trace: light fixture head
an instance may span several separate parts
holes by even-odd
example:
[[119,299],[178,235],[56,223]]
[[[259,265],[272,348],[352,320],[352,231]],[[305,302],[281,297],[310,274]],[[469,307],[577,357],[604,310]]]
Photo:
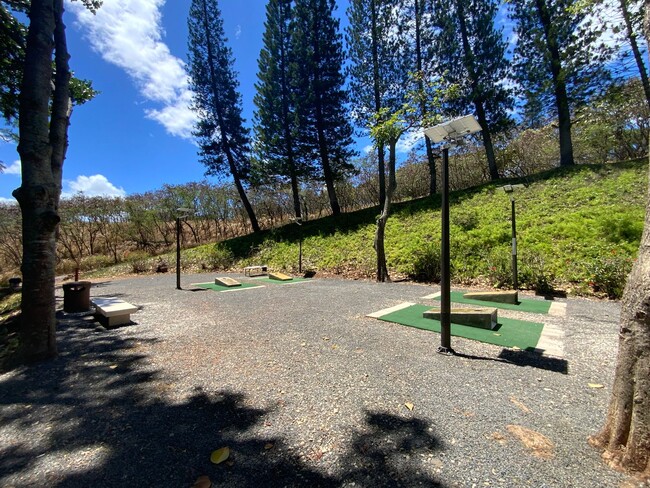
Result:
[[425,129],[424,134],[434,143],[439,143],[445,141],[450,142],[460,137],[472,134],[481,131],[481,128],[476,119],[472,114],[454,119],[427,129]]

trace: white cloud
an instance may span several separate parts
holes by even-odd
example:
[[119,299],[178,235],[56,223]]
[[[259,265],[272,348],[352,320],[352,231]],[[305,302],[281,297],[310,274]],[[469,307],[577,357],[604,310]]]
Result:
[[424,136],[421,130],[415,130],[410,132],[405,133],[399,140],[396,146],[396,152],[405,154],[409,152],[415,145],[424,140]]
[[170,134],[190,139],[195,116],[188,106],[191,96],[188,79],[183,61],[173,55],[162,39],[164,33],[161,24],[161,9],[166,0],[114,0],[104,3],[95,16],[78,3],[67,2],[67,7],[76,14],[78,23],[86,30],[86,35],[95,51],[100,53],[105,60],[125,70],[134,80],[143,97],[149,101],[162,105],[162,108],[149,109],[144,112],[148,117],[162,124]]
[[78,193],[82,193],[87,196],[125,197],[126,193],[123,188],[119,188],[114,185],[103,175],[99,174],[90,176],[79,175],[75,180],[65,180],[64,183],[67,189],[62,194],[62,198],[68,198]]
[[0,204],[17,204],[18,202],[12,197],[13,198],[0,197]]
[[235,39],[239,39],[241,35],[242,31],[241,25],[237,25],[236,28],[235,35]]
[[365,154],[369,154],[373,152],[375,148],[374,144],[368,144],[370,145],[366,145],[363,149],[363,151]]
[[7,166],[4,170],[4,174],[21,175],[21,161],[19,160],[15,160],[11,165]]

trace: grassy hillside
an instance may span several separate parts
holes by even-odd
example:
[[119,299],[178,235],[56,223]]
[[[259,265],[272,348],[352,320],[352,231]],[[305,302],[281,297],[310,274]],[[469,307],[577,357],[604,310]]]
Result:
[[[503,181],[453,193],[451,197],[451,236],[452,280],[456,284],[508,287],[511,283],[510,258],[511,234],[509,197],[499,188],[506,183],[525,183],[529,186],[516,193],[520,286],[545,292],[561,289],[573,294],[595,294],[616,297],[620,295],[641,237],[647,188],[647,160],[614,164],[588,165],[550,171],[524,181],[519,180]],[[372,245],[379,208],[372,208],[353,213],[306,222],[301,228],[293,223],[277,229],[183,251],[183,262],[194,268],[239,270],[249,264],[267,264],[273,269],[297,273],[299,231],[303,237],[303,268],[327,274],[368,278],[374,277],[375,255]],[[393,278],[408,278],[421,281],[437,281],[439,277],[440,196],[396,204],[387,225],[386,245],[389,270]]]

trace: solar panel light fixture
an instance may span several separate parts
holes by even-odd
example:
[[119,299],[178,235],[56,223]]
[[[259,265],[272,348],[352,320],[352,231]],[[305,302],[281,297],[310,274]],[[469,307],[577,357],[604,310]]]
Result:
[[482,129],[473,115],[468,115],[466,116],[460,117],[432,127],[424,130],[424,134],[434,143],[439,143],[444,141],[453,142],[461,137],[479,132]]
[[449,235],[450,231],[449,222],[449,148],[463,137],[481,131],[481,127],[473,115],[466,115],[426,129],[423,133],[434,143],[445,143],[442,147],[441,186],[441,223],[440,266],[440,304],[441,344],[437,352],[447,355],[453,355],[454,351],[451,347],[451,309],[450,286],[450,242]]

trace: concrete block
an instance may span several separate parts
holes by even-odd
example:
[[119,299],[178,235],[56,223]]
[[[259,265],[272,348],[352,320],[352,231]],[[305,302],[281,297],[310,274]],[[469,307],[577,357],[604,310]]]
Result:
[[[463,307],[461,308],[452,308],[450,313],[451,317],[451,323],[475,327],[484,329],[493,330],[497,324],[497,308],[477,308]],[[440,307],[435,307],[423,313],[423,317],[436,320],[441,320],[441,312]]]
[[272,272],[274,273],[269,273],[269,279],[281,281],[290,281],[293,279],[292,277],[282,273],[278,272]]
[[464,294],[462,298],[493,302],[502,303],[515,304],[519,303],[518,300],[518,291],[508,291],[499,291],[477,292],[469,292]]
[[268,268],[265,264],[260,266],[248,266],[244,268],[244,272],[245,276],[253,277],[254,276],[261,276],[267,274]]
[[241,286],[241,283],[229,277],[218,277],[216,278],[215,279],[215,284],[218,285],[229,287],[234,287]]

